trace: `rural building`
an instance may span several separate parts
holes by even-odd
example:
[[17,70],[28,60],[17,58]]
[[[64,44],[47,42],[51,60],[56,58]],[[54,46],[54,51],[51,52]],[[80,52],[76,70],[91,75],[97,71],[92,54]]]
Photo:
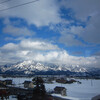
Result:
[[54,89],[54,93],[61,94],[62,96],[66,96],[66,89],[67,88],[63,87],[56,86]]
[[67,80],[63,79],[65,78],[59,78],[61,79],[56,79],[56,82],[66,84]]
[[24,83],[24,87],[27,88],[34,88],[34,86],[32,82],[30,81],[25,81]]
[[78,81],[75,80],[73,79],[69,80],[65,83],[67,83],[70,84]]
[[4,83],[7,85],[12,85],[12,80],[4,80]]
[[0,83],[0,88],[5,88],[7,86],[2,83]]

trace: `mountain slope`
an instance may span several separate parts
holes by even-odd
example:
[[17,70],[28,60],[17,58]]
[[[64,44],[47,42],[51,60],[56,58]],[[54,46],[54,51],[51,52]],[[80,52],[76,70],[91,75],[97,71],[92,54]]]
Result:
[[82,76],[83,74],[85,77],[86,73],[92,73],[93,75],[93,72],[97,72],[98,71],[99,74],[100,70],[99,72],[97,69],[92,69],[92,70],[85,67],[84,67],[77,65],[71,65],[69,66],[65,64],[60,64],[62,65],[57,64],[47,63],[37,62],[30,60],[26,61],[20,62],[19,63],[8,65],[0,66],[0,69],[1,73],[12,74],[34,74],[38,73],[39,75],[39,73],[46,74],[60,74],[58,73],[65,74],[70,74],[70,75],[74,73],[75,75],[79,75],[80,72]]

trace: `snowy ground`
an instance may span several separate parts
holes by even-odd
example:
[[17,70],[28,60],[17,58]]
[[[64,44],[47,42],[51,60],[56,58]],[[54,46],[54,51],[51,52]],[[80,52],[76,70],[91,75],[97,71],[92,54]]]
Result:
[[100,85],[100,80],[89,80],[91,79],[87,80],[83,79],[84,80],[77,79],[77,80],[82,82],[82,84],[76,84],[78,83],[70,84],[61,84],[57,83],[51,84],[45,84],[47,90],[48,89],[49,90],[54,88],[56,86],[61,86],[66,87],[67,91],[67,96],[63,98],[67,98],[70,99],[71,98],[73,100],[91,100],[91,98],[99,94],[100,94],[100,87],[99,83]]
[[[74,83],[72,84],[60,84],[55,82],[52,84],[47,84],[46,82],[45,86],[47,91],[53,90],[56,86],[61,86],[66,87],[67,91],[67,96],[62,97],[61,95],[53,94],[51,95],[57,96],[68,99],[75,100],[91,100],[91,98],[99,94],[100,94],[100,80],[95,80],[91,79],[93,80],[89,79],[90,80],[82,79],[75,79],[81,82],[83,83],[81,84]],[[26,80],[30,81],[33,79],[31,78],[21,78],[23,77],[19,78],[4,78],[0,77],[0,80],[11,79],[13,80],[13,83],[20,87],[23,87],[21,86],[23,85],[18,83],[22,83]]]

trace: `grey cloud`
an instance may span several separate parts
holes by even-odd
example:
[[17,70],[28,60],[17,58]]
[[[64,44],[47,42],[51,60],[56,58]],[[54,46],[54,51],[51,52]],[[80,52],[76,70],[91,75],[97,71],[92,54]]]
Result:
[[[47,26],[52,23],[54,24],[59,23],[61,19],[59,13],[59,7],[56,2],[56,0],[39,0],[39,1],[32,3],[28,5],[22,6],[17,8],[11,9],[0,13],[2,14],[0,16],[3,17],[7,16],[10,17],[17,17],[22,18],[28,21],[29,24],[33,24],[37,26],[37,27],[42,26]],[[28,0],[20,1],[22,0],[18,0],[16,1],[11,1],[5,4],[6,7],[5,8],[11,7],[17,5],[22,4],[26,2],[30,2],[32,0],[26,1]]]
[[80,32],[80,36],[86,41],[92,43],[100,44],[100,27],[99,29],[100,25],[100,21],[99,23],[100,18],[100,14],[97,15],[93,17],[91,17],[91,18],[85,29],[84,28],[83,32]]
[[[66,9],[71,8],[74,13],[74,17],[78,20],[80,20],[86,23],[86,25],[83,29],[83,26],[72,26],[66,31],[67,33],[76,34],[85,41],[89,43],[100,44],[100,38],[99,40],[100,34],[100,27],[99,29],[100,23],[100,7],[99,3],[100,5],[100,0],[73,0],[75,1],[71,0],[62,0],[62,4]],[[88,17],[90,17],[89,21],[88,19],[87,21]]]
[[74,52],[71,53],[74,55],[80,55],[84,52],[78,51]]
[[100,51],[96,52],[92,55],[95,56],[100,56]]
[[66,8],[70,8],[75,12],[75,16],[77,19],[86,20],[88,16],[93,16],[97,13],[99,13],[100,6],[99,3],[100,5],[100,0],[73,0],[75,1],[71,0],[62,0],[62,5]]
[[60,42],[66,45],[67,46],[80,46],[84,44],[80,41],[76,39],[75,40],[75,36],[71,34],[64,34],[60,37],[59,42]]
[[25,27],[20,27],[22,28],[11,26],[13,25],[7,25],[7,26],[3,28],[3,33],[9,34],[13,36],[31,36],[33,34],[34,36],[34,32],[33,32],[29,30]]

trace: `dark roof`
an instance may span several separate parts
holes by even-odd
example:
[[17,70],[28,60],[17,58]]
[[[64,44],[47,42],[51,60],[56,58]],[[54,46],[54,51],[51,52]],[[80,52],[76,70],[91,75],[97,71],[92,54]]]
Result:
[[3,81],[13,81],[9,79],[5,80]]
[[30,84],[32,82],[30,81],[24,81],[24,84]]
[[57,86],[53,89],[56,91],[62,91],[63,89],[67,89],[65,87],[61,87]]

